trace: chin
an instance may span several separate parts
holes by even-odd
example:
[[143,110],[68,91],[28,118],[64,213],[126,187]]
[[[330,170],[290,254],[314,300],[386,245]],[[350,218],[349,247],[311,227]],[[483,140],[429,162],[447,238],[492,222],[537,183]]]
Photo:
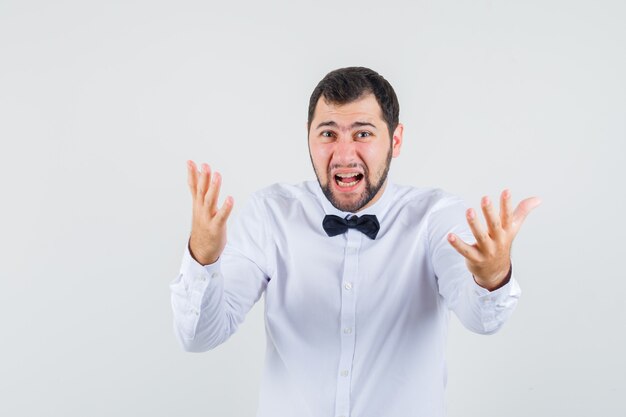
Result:
[[334,199],[330,201],[336,208],[342,211],[347,212],[355,213],[356,212],[361,208],[357,201],[353,202],[347,201],[341,201],[341,202],[336,199]]
[[372,199],[368,197],[366,190],[359,194],[345,195],[338,195],[334,192],[327,193],[328,189],[329,188],[325,188],[325,193],[328,199],[334,207],[342,211],[346,212],[350,212],[354,213],[358,211],[364,206]]

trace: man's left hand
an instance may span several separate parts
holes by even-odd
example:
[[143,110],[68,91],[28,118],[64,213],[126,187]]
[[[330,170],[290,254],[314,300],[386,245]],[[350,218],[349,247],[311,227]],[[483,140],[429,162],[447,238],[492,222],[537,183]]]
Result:
[[481,206],[487,225],[486,230],[477,217],[475,211],[471,208],[466,211],[467,221],[476,240],[475,244],[468,244],[452,233],[448,234],[448,241],[461,255],[465,257],[467,266],[478,285],[492,291],[506,284],[511,265],[510,256],[511,246],[513,241],[528,213],[540,204],[541,200],[536,197],[527,198],[520,202],[513,212],[511,205],[511,196],[509,190],[504,190],[501,195],[500,202],[500,212],[498,216],[488,196],[482,197]]

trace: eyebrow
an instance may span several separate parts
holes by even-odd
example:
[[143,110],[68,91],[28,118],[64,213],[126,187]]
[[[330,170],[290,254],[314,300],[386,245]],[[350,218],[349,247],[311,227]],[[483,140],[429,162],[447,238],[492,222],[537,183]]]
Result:
[[[371,123],[368,122],[356,121],[349,127],[352,129],[356,127],[369,126],[374,127],[372,128],[377,129],[375,125]],[[337,123],[333,121],[325,121],[317,125],[316,130],[326,126],[337,127],[338,127]]]

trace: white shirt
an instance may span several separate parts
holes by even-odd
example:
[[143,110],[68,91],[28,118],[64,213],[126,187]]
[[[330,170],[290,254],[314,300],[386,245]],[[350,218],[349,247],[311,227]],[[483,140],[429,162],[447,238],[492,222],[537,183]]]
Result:
[[179,275],[170,284],[176,336],[186,351],[207,351],[226,341],[235,331],[255,302],[265,293],[266,358],[262,377],[257,417],[376,417],[443,416],[446,379],[445,355],[449,310],[454,311],[464,325],[475,333],[488,334],[498,330],[514,309],[521,291],[514,277],[505,285],[492,293],[476,284],[463,259],[447,241],[446,235],[452,231],[467,242],[475,242],[465,219],[465,207],[460,199],[438,189],[405,187],[389,183],[379,201],[357,214],[376,214],[381,228],[375,241],[355,229],[329,238],[321,226],[325,214],[350,215],[334,208],[323,194],[317,182],[310,181],[297,185],[276,184],[256,193],[230,226],[226,249],[216,263],[204,267],[193,259],[186,247]]

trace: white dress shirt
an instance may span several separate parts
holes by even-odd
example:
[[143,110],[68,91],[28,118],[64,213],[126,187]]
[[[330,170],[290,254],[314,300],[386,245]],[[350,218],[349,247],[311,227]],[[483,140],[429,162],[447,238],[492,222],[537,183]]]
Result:
[[445,357],[449,310],[453,311],[468,329],[485,335],[497,331],[512,312],[520,295],[520,289],[514,277],[505,285],[492,293],[476,284],[463,259],[447,241],[447,234],[452,231],[467,242],[475,242],[465,219],[465,206],[460,199],[438,189],[406,187],[389,183],[379,201],[357,214],[376,214],[381,228],[375,241],[355,229],[329,238],[321,226],[325,214],[351,215],[333,208],[316,181],[309,181],[296,185],[276,184],[256,193],[229,226],[228,243],[219,261],[203,267],[193,259],[186,247],[179,275],[170,283],[175,334],[185,350],[194,352],[207,351],[226,341],[236,330],[256,301],[265,293],[266,356],[262,377],[257,417],[440,417],[444,415],[444,393],[446,382]]

